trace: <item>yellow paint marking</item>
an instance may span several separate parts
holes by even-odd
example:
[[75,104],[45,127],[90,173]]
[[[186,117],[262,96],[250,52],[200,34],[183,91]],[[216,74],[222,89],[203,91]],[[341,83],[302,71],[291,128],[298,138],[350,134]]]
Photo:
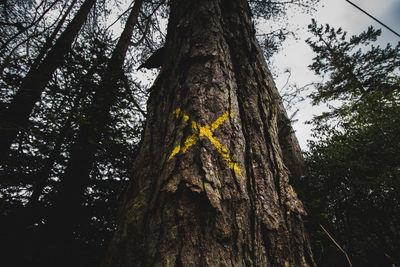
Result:
[[187,149],[191,146],[197,143],[197,142],[199,138],[199,136],[198,136],[194,134],[186,140],[184,144],[184,146],[181,151],[182,151],[182,153],[186,152]]
[[[173,114],[177,115],[176,116],[176,118],[178,118],[181,112],[180,108],[176,109],[174,112],[173,110]],[[188,121],[189,119],[190,118],[186,115],[182,113],[183,115],[183,117],[184,121]]]
[[178,152],[179,154],[180,149],[180,145],[177,145],[179,146],[175,147],[170,156],[168,160],[172,159]]
[[180,108],[179,108],[175,110],[174,109],[173,114],[175,114],[178,119],[180,112]]
[[220,117],[213,123],[211,125],[211,131],[213,131],[221,125],[224,121],[228,119],[228,115],[229,116],[232,118],[234,117],[233,113],[227,111],[227,112]]
[[[227,162],[229,168],[239,175],[241,174],[241,170],[237,164],[237,163],[233,162],[230,156],[228,151],[212,133],[215,130],[229,117],[233,118],[234,116],[232,112],[227,111],[214,122],[210,125],[202,126],[191,120],[191,126],[195,133],[188,138],[185,142],[183,148],[179,145],[173,149],[171,154],[168,159],[169,160],[173,158],[177,154],[180,152],[183,153],[191,146],[197,143],[198,139],[203,136],[206,136],[217,149],[217,150],[221,155],[223,159]],[[190,118],[179,109],[176,109],[173,113],[178,118],[182,114],[183,121],[188,121]]]

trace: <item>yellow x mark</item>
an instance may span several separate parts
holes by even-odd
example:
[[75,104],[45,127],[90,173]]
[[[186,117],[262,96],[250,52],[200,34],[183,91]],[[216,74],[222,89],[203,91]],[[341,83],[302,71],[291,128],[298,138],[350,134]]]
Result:
[[[218,128],[222,123],[230,117],[233,118],[233,113],[227,111],[214,122],[210,125],[202,126],[191,120],[191,126],[195,133],[190,136],[184,143],[183,148],[179,145],[173,149],[171,154],[168,159],[169,160],[173,158],[177,154],[180,152],[183,153],[191,146],[197,143],[200,137],[206,136],[216,148],[223,158],[227,163],[229,168],[235,171],[239,175],[241,174],[241,170],[238,165],[231,160],[228,150],[221,144],[217,138],[213,136],[212,132]],[[190,118],[179,109],[176,109],[173,113],[177,118],[182,114],[183,121],[188,121]]]

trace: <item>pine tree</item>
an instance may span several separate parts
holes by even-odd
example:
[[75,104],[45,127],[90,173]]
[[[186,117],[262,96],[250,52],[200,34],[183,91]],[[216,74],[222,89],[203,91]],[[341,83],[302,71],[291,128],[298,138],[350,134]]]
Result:
[[84,119],[80,125],[76,140],[72,146],[70,158],[65,173],[62,178],[58,195],[55,212],[54,222],[58,228],[61,223],[67,229],[74,225],[74,222],[79,221],[79,212],[84,196],[85,191],[89,183],[89,175],[95,160],[95,154],[99,148],[101,137],[110,121],[110,112],[111,108],[116,102],[119,85],[123,75],[123,64],[130,42],[143,2],[142,0],[137,0],[132,8],[124,29],[108,63],[107,68],[100,84],[95,92],[93,101],[87,112]]
[[400,81],[399,77],[400,63],[400,45],[380,47],[374,44],[381,32],[370,27],[360,34],[348,38],[343,30],[333,28],[328,25],[320,26],[315,21],[308,27],[314,36],[307,41],[316,54],[313,63],[310,67],[314,72],[324,78],[312,95],[314,103],[335,103],[330,110],[314,118],[314,140],[310,142],[307,157],[308,172],[300,181],[297,188],[301,193],[310,214],[308,221],[316,257],[320,259],[319,266],[341,266],[347,264],[346,258],[321,230],[320,224],[325,227],[347,253],[355,266],[390,266],[399,264],[400,246],[400,193],[400,159],[399,155],[400,145]]
[[120,211],[119,227],[111,244],[103,266],[299,266],[314,265],[303,225],[302,217],[305,213],[301,203],[290,184],[291,173],[285,165],[278,134],[278,116],[284,117],[280,99],[257,42],[248,4],[246,0],[212,0],[198,1],[172,0],[166,43],[165,61],[152,88],[148,104],[147,120],[139,153],[134,163],[134,174]]
[[[19,89],[7,109],[3,110],[0,115],[1,121],[1,133],[2,137],[0,143],[1,156],[6,156],[12,143],[19,131],[27,127],[29,121],[29,117],[36,102],[40,100],[41,95],[56,69],[61,65],[64,57],[70,49],[73,41],[76,37],[83,24],[84,24],[91,9],[97,0],[86,0],[82,5],[80,9],[64,31],[57,40],[44,59],[38,58],[35,63],[40,63],[39,66],[32,65],[29,71],[23,81]],[[43,57],[41,52],[38,57]]]

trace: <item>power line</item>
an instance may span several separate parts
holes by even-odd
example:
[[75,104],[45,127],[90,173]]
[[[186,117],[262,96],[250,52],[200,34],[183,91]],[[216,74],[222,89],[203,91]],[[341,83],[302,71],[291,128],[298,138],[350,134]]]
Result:
[[355,4],[348,0],[344,0],[346,1],[364,13],[386,28],[393,33],[399,37],[400,37],[400,34],[391,29],[390,27],[386,25],[382,22],[371,15]]

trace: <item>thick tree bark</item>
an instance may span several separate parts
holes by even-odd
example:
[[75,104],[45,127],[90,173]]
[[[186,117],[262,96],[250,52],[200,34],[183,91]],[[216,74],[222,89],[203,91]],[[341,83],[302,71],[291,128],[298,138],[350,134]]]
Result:
[[1,131],[2,137],[0,140],[0,150],[1,156],[6,155],[13,140],[21,129],[25,129],[28,124],[30,114],[36,102],[39,101],[42,93],[57,67],[62,63],[64,57],[69,51],[73,41],[86,20],[88,15],[96,0],[86,0],[65,30],[60,36],[53,47],[42,61],[39,66],[32,66],[22,83],[10,106],[1,115]]
[[289,183],[290,172],[284,165],[278,134],[278,117],[282,112],[277,92],[256,40],[247,0],[174,0],[171,4],[171,10],[166,47],[168,56],[152,89],[148,104],[148,116],[140,152],[134,163],[135,173],[120,211],[119,225],[104,262],[103,267],[132,266],[303,266],[314,265],[302,220],[305,211]]
[[137,22],[143,0],[136,0],[117,44],[114,50],[104,76],[95,94],[94,99],[86,115],[85,120],[81,123],[77,137],[71,149],[70,158],[64,175],[62,178],[60,188],[58,194],[58,200],[56,204],[56,214],[55,219],[56,225],[64,225],[66,229],[74,224],[79,220],[78,211],[84,197],[84,193],[89,183],[89,174],[94,162],[95,154],[100,144],[101,136],[109,122],[110,112],[111,107],[115,103],[118,90],[118,82],[121,77],[123,65],[133,32],[133,30]]
[[305,163],[301,148],[297,139],[295,135],[294,129],[292,127],[291,122],[284,107],[282,100],[277,89],[275,85],[270,88],[276,92],[276,101],[278,112],[277,118],[278,132],[278,136],[280,147],[282,151],[283,161],[285,165],[289,170],[293,178],[297,180],[301,176],[305,173]]

